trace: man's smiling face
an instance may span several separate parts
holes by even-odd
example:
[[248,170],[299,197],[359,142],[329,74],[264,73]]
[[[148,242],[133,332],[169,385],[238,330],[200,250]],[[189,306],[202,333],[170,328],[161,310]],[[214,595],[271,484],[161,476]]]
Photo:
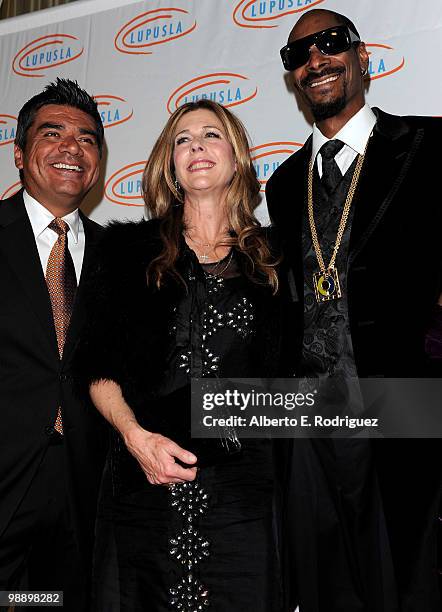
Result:
[[32,124],[26,133],[26,144],[23,150],[16,145],[14,151],[15,165],[23,171],[23,184],[28,193],[47,208],[55,207],[65,210],[67,214],[79,206],[84,197],[97,181],[99,174],[99,151],[94,120],[90,115],[74,107],[62,105],[49,104],[41,107],[36,113]]
[[[292,72],[295,85],[305,98],[317,122],[337,115],[343,112],[351,116],[364,105],[364,86],[362,74],[368,64],[368,56],[363,42],[356,47],[352,46],[348,51],[334,55],[324,55],[313,45],[307,62]],[[332,13],[317,10],[305,14],[294,27],[289,38],[289,43],[335,26],[342,25]]]

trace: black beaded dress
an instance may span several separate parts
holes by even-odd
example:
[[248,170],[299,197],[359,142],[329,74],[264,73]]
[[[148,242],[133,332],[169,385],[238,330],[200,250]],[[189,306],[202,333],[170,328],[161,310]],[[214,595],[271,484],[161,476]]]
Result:
[[[150,485],[119,437],[114,434],[111,467],[114,495],[111,500],[118,559],[121,612],[138,611],[160,612],[209,610],[213,612],[277,612],[283,609],[274,511],[276,490],[274,448],[270,440],[241,440],[239,449],[230,454],[208,454],[209,459],[203,458],[195,482],[166,486]],[[200,265],[195,255],[183,242],[180,271],[188,289],[171,294],[158,310],[170,309],[161,315],[167,319],[167,337],[162,338],[160,360],[164,364],[162,368],[150,361],[157,372],[151,373],[149,397],[138,392],[123,374],[105,375],[120,383],[128,403],[133,407],[138,421],[148,430],[162,433],[199,456],[189,435],[190,393],[190,377],[256,377],[276,375],[268,364],[274,364],[278,349],[277,319],[278,301],[268,288],[251,281],[243,271],[241,255],[233,249],[224,259],[213,264]],[[95,321],[86,344],[97,344]],[[132,331],[127,331],[121,350],[126,350]],[[98,378],[98,372],[91,372],[91,378]],[[133,326],[142,335],[141,327]]]

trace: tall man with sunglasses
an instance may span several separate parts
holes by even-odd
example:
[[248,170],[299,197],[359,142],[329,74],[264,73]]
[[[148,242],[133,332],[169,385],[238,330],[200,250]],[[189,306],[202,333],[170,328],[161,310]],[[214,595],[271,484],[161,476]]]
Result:
[[[268,182],[266,194],[271,217],[283,234],[285,253],[293,269],[296,318],[298,328],[297,359],[299,365],[296,374],[322,378],[334,377],[344,388],[349,377],[425,377],[430,371],[425,351],[425,333],[441,292],[440,205],[433,196],[440,171],[441,122],[437,119],[393,116],[365,104],[365,78],[369,61],[367,50],[351,20],[328,10],[310,10],[297,21],[281,54],[285,68],[292,72],[293,82],[314,116],[313,134],[302,148],[278,168]],[[432,441],[404,440],[379,440],[372,447],[368,440],[295,440],[288,498],[290,581],[295,583],[302,612],[436,612],[439,608],[436,569],[437,506],[440,488],[440,458]]]

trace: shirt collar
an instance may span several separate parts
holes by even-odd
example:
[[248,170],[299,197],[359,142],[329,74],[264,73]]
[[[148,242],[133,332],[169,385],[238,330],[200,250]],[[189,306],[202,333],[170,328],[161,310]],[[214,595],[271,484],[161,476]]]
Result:
[[[377,120],[376,116],[367,103],[341,128],[341,130],[332,138],[341,140],[343,142],[357,153],[363,155],[368,140],[372,132]],[[323,135],[319,128],[314,123],[313,128],[312,161],[316,160],[317,155],[320,149],[329,139]]]
[[[55,218],[52,213],[34,198],[24,189],[23,198],[25,206],[32,228],[35,238],[38,238],[46,229],[50,223]],[[76,209],[62,218],[68,225],[74,242],[76,245],[78,243],[79,223],[80,219],[79,214],[79,210]]]

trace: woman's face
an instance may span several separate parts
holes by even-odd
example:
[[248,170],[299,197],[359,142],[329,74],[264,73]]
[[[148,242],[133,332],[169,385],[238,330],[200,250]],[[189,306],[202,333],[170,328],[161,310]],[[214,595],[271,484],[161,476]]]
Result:
[[229,185],[235,172],[236,167],[233,149],[219,120],[213,112],[207,109],[200,109],[184,114],[177,124],[174,136],[174,148],[173,157],[176,177],[183,189],[185,194],[219,193],[220,197]]

